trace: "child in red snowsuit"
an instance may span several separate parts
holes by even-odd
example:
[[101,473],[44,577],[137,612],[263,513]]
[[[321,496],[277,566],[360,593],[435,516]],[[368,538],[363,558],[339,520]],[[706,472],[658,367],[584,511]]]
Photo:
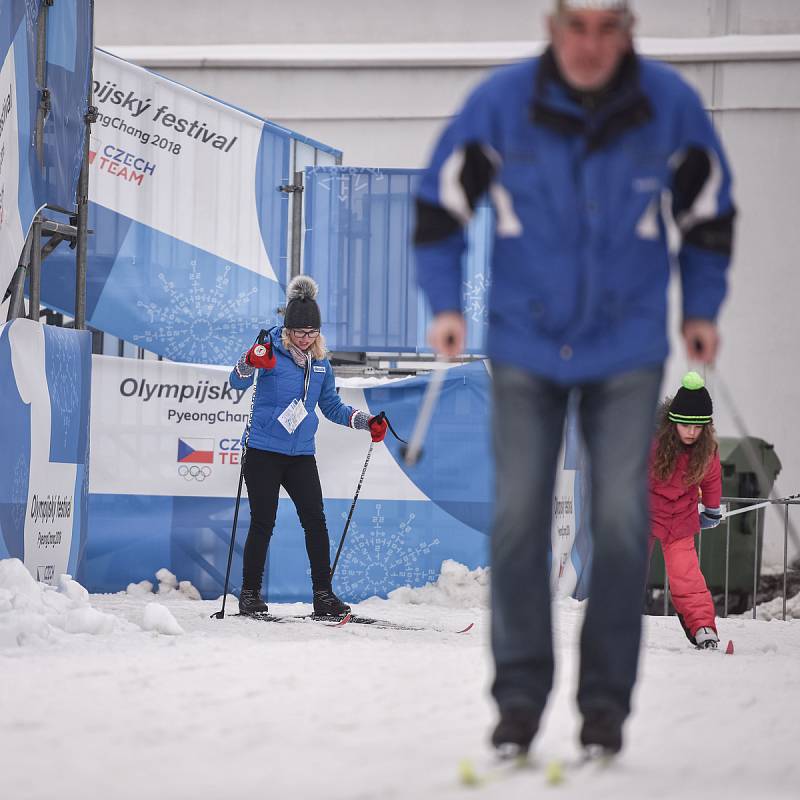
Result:
[[[652,549],[655,537],[660,540],[673,603],[688,638],[699,647],[716,647],[719,640],[716,629],[714,603],[701,572],[693,538],[700,530],[718,525],[720,521],[721,467],[712,420],[713,407],[710,396],[700,375],[691,371],[684,377],[682,386],[672,401],[666,400],[661,409],[658,428],[651,452],[649,475],[652,534],[650,544]],[[701,499],[704,507],[698,518],[698,503]]]

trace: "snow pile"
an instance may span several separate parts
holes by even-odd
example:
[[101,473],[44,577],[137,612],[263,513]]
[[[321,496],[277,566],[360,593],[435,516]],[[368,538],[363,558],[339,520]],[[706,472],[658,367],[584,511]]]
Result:
[[402,603],[421,605],[436,605],[454,608],[471,608],[480,607],[489,608],[489,568],[479,567],[471,571],[465,565],[449,559],[442,562],[441,573],[435,582],[418,588],[402,587],[391,591],[388,596],[390,600]]
[[148,595],[153,593],[153,585],[150,581],[144,580],[137,583],[129,583],[126,589],[126,593],[131,596],[141,596]]
[[[779,596],[768,602],[757,606],[756,612],[758,620],[764,620],[783,619],[783,597]],[[786,619],[787,621],[793,618],[800,619],[800,592],[793,597],[787,598],[786,605]],[[751,615],[751,612],[746,612],[743,617]]]
[[114,616],[100,612],[89,604],[89,595],[86,589],[67,575],[60,575],[58,588],[36,582],[19,559],[0,560],[0,647],[20,646],[33,642],[47,640],[65,634],[85,633],[94,635],[111,633],[120,624]]
[[182,635],[184,631],[179,624],[171,612],[164,606],[158,603],[152,602],[146,605],[143,616],[142,629],[168,635]]
[[[159,583],[157,592],[161,598],[170,597],[175,599],[182,598],[193,600],[202,600],[199,592],[190,581],[178,581],[176,576],[166,568],[161,568],[154,574]],[[129,583],[126,589],[127,594],[134,596],[144,596],[154,593],[154,584],[147,580],[136,583]]]

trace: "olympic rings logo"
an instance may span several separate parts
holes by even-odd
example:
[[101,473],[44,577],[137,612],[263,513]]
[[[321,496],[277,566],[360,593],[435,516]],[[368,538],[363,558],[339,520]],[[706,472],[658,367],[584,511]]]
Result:
[[178,474],[186,480],[188,481],[195,480],[201,482],[211,475],[212,470],[209,466],[203,465],[202,466],[195,464],[190,465],[184,464],[178,465]]

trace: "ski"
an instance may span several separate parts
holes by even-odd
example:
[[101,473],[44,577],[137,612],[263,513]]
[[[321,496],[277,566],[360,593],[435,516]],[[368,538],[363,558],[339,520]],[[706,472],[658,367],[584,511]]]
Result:
[[610,752],[600,746],[592,746],[583,749],[581,753],[576,758],[564,760],[556,759],[550,760],[545,769],[544,775],[546,783],[551,786],[556,786],[565,782],[571,773],[592,771],[597,772],[604,771],[614,765],[618,758],[618,754]]
[[502,759],[496,756],[492,757],[491,762],[479,767],[472,759],[464,759],[459,763],[458,772],[460,784],[468,787],[479,788],[495,782],[502,781],[523,773],[528,773],[534,770],[536,765],[525,753],[512,758]]
[[735,653],[733,640],[729,640],[727,645],[724,649],[720,646],[721,642],[712,646],[704,646],[693,644],[692,643],[691,648],[699,651],[712,651],[726,655],[732,655]]
[[248,615],[234,614],[230,616],[249,618],[260,622],[287,623],[298,623],[310,621],[323,624],[329,627],[342,627],[348,624],[357,624],[366,625],[379,629],[410,631],[419,631],[432,630],[444,633],[466,634],[474,628],[474,622],[462,629],[454,631],[445,630],[437,628],[430,628],[407,625],[386,620],[362,616],[350,613],[341,617],[336,616],[318,615],[312,613],[303,615],[289,615],[281,616],[269,614],[254,614]]
[[465,787],[480,788],[495,783],[535,773],[540,774],[548,785],[557,786],[565,782],[570,773],[592,769],[597,771],[606,769],[616,762],[617,756],[602,749],[588,748],[583,750],[578,757],[570,759],[552,759],[544,765],[528,754],[522,754],[512,758],[505,759],[495,756],[483,767],[477,766],[475,762],[469,759],[463,759],[458,766],[459,783]]
[[341,627],[347,624],[351,621],[352,614],[347,614],[342,617],[319,616],[311,614],[305,615],[296,615],[278,616],[267,613],[242,614],[238,613],[229,615],[231,616],[262,622],[285,623],[297,623],[309,621],[320,623],[328,627]]

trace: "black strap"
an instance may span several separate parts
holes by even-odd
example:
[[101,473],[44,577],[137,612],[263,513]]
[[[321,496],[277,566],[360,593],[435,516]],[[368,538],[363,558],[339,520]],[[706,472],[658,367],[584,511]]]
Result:
[[396,432],[390,422],[385,412],[382,411],[372,419],[384,420],[385,421],[389,429],[396,439],[402,443],[407,444],[406,440],[402,439]]
[[304,382],[303,405],[306,402],[309,388],[312,365],[312,356],[310,352],[306,352],[306,362],[304,372]]

